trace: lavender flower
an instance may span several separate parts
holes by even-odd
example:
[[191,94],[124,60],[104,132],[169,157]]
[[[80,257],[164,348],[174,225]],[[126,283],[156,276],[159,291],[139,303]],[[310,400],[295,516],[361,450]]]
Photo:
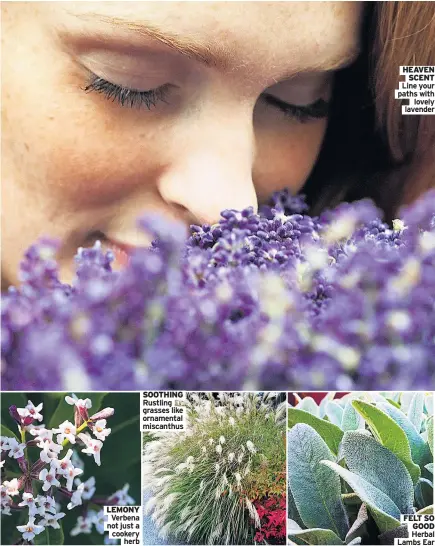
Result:
[[[274,194],[271,205],[254,214],[252,209],[224,211],[218,225],[193,226],[186,242],[183,227],[148,215],[139,224],[156,239],[150,248],[136,249],[123,272],[111,271],[112,253],[103,253],[99,244],[90,249],[80,249],[76,258],[77,274],[72,286],[60,283],[54,258],[56,245],[45,239],[28,250],[21,266],[22,286],[11,289],[2,298],[2,382],[7,390],[86,390],[175,389],[198,390],[212,388],[217,390],[250,389],[337,390],[426,389],[435,379],[435,190],[406,209],[391,227],[382,222],[380,212],[368,200],[342,205],[315,218],[308,217],[303,199],[284,192]],[[76,428],[87,418],[87,408],[76,405]]]

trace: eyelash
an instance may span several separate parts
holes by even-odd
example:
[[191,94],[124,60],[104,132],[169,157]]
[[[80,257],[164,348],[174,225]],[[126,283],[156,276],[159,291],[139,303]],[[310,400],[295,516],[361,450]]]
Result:
[[263,94],[263,97],[266,102],[282,111],[285,115],[302,123],[305,123],[311,120],[324,118],[328,116],[329,110],[329,103],[323,99],[319,99],[312,104],[301,106],[292,105],[281,100],[269,94]]
[[172,86],[170,84],[166,84],[158,88],[147,91],[140,91],[117,85],[94,75],[83,90],[86,92],[93,91],[103,94],[108,100],[112,99],[112,102],[117,102],[123,106],[127,106],[131,108],[138,106],[145,105],[148,110],[155,106],[159,102],[166,102],[166,96]]
[[[166,103],[166,97],[172,86],[171,84],[166,84],[155,89],[144,91],[140,91],[117,85],[95,75],[93,75],[83,90],[86,92],[94,91],[103,94],[108,100],[112,99],[112,102],[117,102],[123,106],[134,107],[139,107],[143,105],[149,110],[157,105],[160,101]],[[298,106],[287,103],[269,94],[263,94],[262,97],[265,102],[274,107],[282,111],[285,115],[302,123],[315,119],[325,118],[328,114],[329,108],[329,103],[323,99],[318,100],[312,104],[304,106]]]

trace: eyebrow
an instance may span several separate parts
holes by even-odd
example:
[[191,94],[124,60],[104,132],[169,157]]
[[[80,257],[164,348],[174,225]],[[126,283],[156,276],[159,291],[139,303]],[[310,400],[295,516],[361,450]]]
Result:
[[[228,70],[234,57],[233,53],[218,45],[216,52],[206,44],[196,40],[191,37],[187,38],[169,30],[163,30],[154,24],[147,21],[138,22],[118,17],[91,12],[78,14],[69,12],[73,16],[82,20],[106,24],[121,30],[134,33],[140,36],[145,36],[157,41],[183,56],[196,61],[208,67],[216,68],[222,71]],[[353,63],[361,53],[358,44],[352,44],[351,48],[332,58],[317,62],[302,70],[298,70],[297,75],[306,72],[319,71],[326,72],[339,70]],[[283,78],[290,78],[296,75],[295,70]]]

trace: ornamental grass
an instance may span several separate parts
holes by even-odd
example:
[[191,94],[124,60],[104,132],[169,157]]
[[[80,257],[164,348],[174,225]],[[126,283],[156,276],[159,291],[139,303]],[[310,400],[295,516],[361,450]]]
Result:
[[[162,432],[146,439],[144,458],[144,483],[152,495],[145,506],[145,515],[150,514],[162,538],[170,538],[178,543],[203,544],[285,544],[285,510],[278,511],[280,505],[285,507],[286,489],[286,452],[285,448],[286,404],[283,395],[242,393],[189,394],[187,428],[185,432]],[[269,506],[268,499],[273,501],[274,506]],[[263,540],[268,532],[268,542]]]

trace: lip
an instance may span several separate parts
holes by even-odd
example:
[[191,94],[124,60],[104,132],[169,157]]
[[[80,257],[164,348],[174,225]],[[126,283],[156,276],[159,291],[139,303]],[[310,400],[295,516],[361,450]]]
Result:
[[114,260],[111,265],[116,269],[123,268],[127,266],[129,262],[131,254],[136,247],[105,237],[101,244],[106,248],[104,249],[110,250],[114,256]]

